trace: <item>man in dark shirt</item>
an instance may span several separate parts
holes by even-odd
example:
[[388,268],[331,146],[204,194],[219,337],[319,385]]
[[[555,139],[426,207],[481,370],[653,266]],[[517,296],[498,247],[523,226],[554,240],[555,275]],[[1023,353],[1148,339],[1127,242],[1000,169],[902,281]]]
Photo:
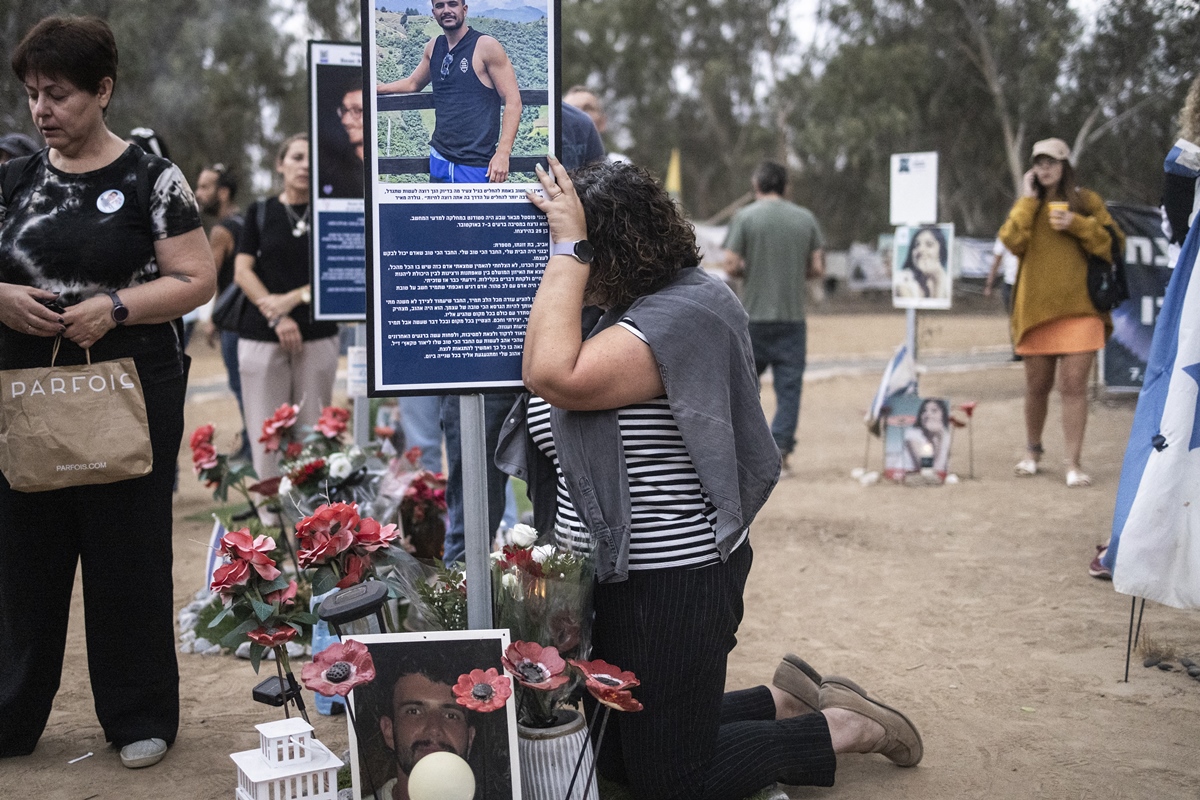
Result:
[[431,182],[469,183],[506,181],[509,173],[509,160],[518,130],[522,107],[515,71],[504,49],[497,40],[465,25],[467,5],[458,0],[432,0],[432,15],[445,33],[427,42],[421,61],[408,77],[377,86],[379,93],[416,93],[432,82],[435,114],[435,129],[431,140],[430,165]]

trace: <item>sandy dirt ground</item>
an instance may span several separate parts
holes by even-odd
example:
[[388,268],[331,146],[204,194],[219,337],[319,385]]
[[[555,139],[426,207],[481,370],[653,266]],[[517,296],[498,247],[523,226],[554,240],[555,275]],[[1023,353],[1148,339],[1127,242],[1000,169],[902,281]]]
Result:
[[[1137,655],[1127,684],[1122,679],[1131,600],[1085,572],[1095,544],[1107,539],[1122,456],[1134,408],[1132,398],[1098,398],[1093,402],[1084,461],[1096,485],[1073,491],[1064,487],[1057,405],[1052,404],[1044,475],[1019,480],[1010,472],[1022,449],[1022,371],[998,358],[988,367],[930,372],[922,378],[922,393],[979,402],[974,421],[974,480],[968,480],[967,436],[958,435],[951,465],[965,480],[946,487],[862,486],[848,475],[865,460],[863,414],[879,376],[832,367],[851,357],[885,357],[904,336],[903,314],[820,314],[810,321],[810,378],[805,389],[794,477],[780,483],[752,530],[755,561],[746,595],[746,614],[729,670],[730,689],[767,682],[783,652],[794,651],[825,672],[848,676],[910,715],[924,734],[925,760],[915,769],[898,769],[879,756],[844,756],[833,789],[788,788],[792,798],[1195,798],[1200,790],[1200,684],[1180,672],[1143,668]],[[275,711],[250,700],[257,678],[246,661],[181,654],[182,722],[177,742],[159,767],[125,771],[95,721],[85,665],[82,600],[77,584],[62,685],[42,741],[32,756],[0,761],[0,797],[60,799],[227,798],[234,794],[235,771],[228,753],[257,746],[254,724],[274,718]],[[175,602],[181,608],[200,587],[211,497],[191,476],[185,452],[175,528]],[[925,354],[1005,351],[1008,333],[1001,315],[923,315],[920,341]],[[197,341],[187,430],[211,420],[228,435],[236,429],[236,405],[220,388],[220,357]],[[1192,657],[1200,655],[1200,615],[1147,603],[1142,635]],[[347,745],[345,718],[315,718],[318,737],[338,753]],[[871,440],[868,466],[877,470],[881,459],[878,440]],[[768,388],[762,398],[769,414],[774,400]],[[95,756],[70,765],[66,762],[91,751]]]

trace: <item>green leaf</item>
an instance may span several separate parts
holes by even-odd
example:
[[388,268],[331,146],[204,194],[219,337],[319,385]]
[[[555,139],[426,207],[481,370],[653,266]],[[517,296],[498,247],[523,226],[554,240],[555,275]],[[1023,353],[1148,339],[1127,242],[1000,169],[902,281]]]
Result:
[[262,602],[255,598],[250,598],[256,616],[259,622],[265,623],[275,612],[273,605]]
[[220,643],[224,647],[235,649],[245,638],[245,634],[261,625],[257,619],[252,618],[243,622],[223,638]]
[[327,564],[318,568],[313,576],[312,587],[312,593],[315,595],[321,595],[330,591],[335,588],[339,578]]
[[232,607],[228,608],[223,608],[213,620],[209,623],[208,627],[211,628],[215,627],[231,613]]
[[282,573],[277,578],[260,586],[259,591],[264,596],[272,592],[287,588],[291,579]]
[[311,613],[300,611],[302,612],[295,612],[289,616],[289,624],[295,622],[304,625],[315,625],[319,620],[318,616]]
[[261,661],[266,649],[263,645],[252,642],[249,653],[251,664],[256,674],[259,672],[259,668]]

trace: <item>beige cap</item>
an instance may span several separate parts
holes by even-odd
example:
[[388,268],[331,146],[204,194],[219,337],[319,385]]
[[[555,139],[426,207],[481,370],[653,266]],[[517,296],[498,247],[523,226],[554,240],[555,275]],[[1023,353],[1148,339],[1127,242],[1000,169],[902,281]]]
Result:
[[1033,146],[1031,155],[1031,159],[1035,159],[1041,155],[1045,155],[1061,161],[1069,161],[1071,153],[1070,148],[1064,140],[1057,138],[1050,138],[1036,142]]

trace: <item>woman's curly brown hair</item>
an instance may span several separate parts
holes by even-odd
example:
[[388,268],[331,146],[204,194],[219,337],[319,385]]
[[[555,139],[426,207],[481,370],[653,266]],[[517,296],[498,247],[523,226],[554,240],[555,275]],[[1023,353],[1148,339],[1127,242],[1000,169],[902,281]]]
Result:
[[672,281],[680,269],[698,265],[700,260],[693,228],[683,217],[675,202],[647,171],[632,164],[601,162],[577,169],[570,176],[584,207],[589,241],[595,250],[586,292],[589,301],[610,308],[623,308],[636,299],[662,289]]

